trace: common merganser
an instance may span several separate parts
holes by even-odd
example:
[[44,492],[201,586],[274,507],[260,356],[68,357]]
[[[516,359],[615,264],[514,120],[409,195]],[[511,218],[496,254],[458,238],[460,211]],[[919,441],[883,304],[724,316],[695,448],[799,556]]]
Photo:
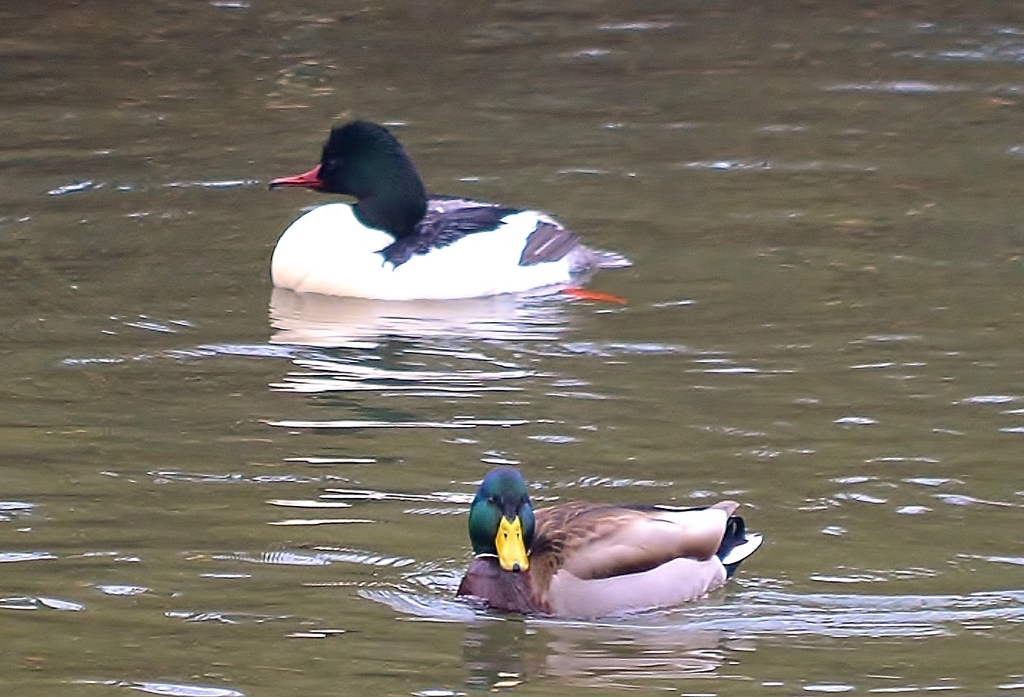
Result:
[[389,300],[469,298],[547,288],[558,289],[577,284],[589,270],[628,266],[630,262],[619,254],[586,248],[576,235],[547,214],[458,197],[428,196],[414,165],[396,138],[385,127],[362,120],[334,127],[323,149],[320,164],[305,174],[272,180],[269,187],[303,187],[323,192],[355,196],[356,204],[337,203],[320,206],[302,215],[284,231],[274,251],[271,267],[273,285],[299,292]]

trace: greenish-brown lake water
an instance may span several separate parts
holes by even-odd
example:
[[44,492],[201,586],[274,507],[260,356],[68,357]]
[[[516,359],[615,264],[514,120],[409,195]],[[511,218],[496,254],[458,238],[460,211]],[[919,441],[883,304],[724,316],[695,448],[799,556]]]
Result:
[[[1024,618],[1024,261],[1024,11],[1008,2],[917,4],[645,2],[351,3],[250,1],[0,4],[0,554],[0,693],[25,696],[151,694],[202,697],[359,694],[440,697],[486,691],[571,695],[633,688],[684,695],[879,693],[1024,694],[1021,623]],[[433,190],[548,210],[594,245],[623,252],[635,265],[595,276],[590,287],[628,299],[626,306],[557,298],[400,305],[273,295],[268,264],[278,234],[304,208],[329,198],[266,190],[268,180],[312,166],[331,123],[358,117],[392,124]],[[465,510],[477,482],[494,463],[518,463],[542,500],[640,501],[698,505],[729,496],[767,543],[722,591],[686,607],[593,624],[481,615],[452,599],[469,554]]]

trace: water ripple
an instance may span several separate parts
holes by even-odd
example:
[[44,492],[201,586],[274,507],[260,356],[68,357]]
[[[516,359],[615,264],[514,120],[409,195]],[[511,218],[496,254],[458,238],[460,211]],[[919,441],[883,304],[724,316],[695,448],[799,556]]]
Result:
[[408,566],[414,563],[413,559],[405,557],[398,557],[378,554],[371,552],[355,550],[348,550],[341,548],[317,547],[318,552],[321,557],[329,562],[338,562],[349,563],[379,567],[389,567],[400,568]]
[[101,585],[97,586],[97,590],[107,595],[116,596],[134,596],[147,593],[151,589],[141,586],[112,584],[113,585]]
[[466,418],[443,422],[421,421],[388,421],[366,420],[344,420],[322,421],[291,420],[271,421],[265,422],[271,426],[293,429],[382,429],[395,428],[404,429],[408,428],[417,429],[469,429],[488,426],[495,427],[509,427],[527,425],[530,421],[518,419],[481,419]]
[[710,612],[697,614],[692,617],[696,626],[706,628],[730,628],[747,633],[819,634],[829,636],[931,636],[952,634],[950,624],[964,625],[981,620],[999,620],[1013,622],[1024,620],[1024,591],[1002,591],[967,595],[929,596],[834,595],[826,594],[797,595],[774,592],[756,592],[745,597],[751,604],[742,608],[731,608],[733,617],[726,617],[720,608],[710,608]]
[[730,172],[736,171],[765,172],[775,171],[780,172],[854,172],[869,173],[877,170],[876,166],[854,163],[814,161],[804,161],[786,162],[762,160],[706,160],[686,162],[680,165],[683,169]]
[[27,502],[13,501],[0,501],[0,522],[8,521],[16,517],[27,516],[34,510],[35,504]]
[[1017,566],[1024,566],[1024,557],[1000,556],[974,555],[960,554],[960,558],[976,559],[993,563],[1009,564]]
[[[198,346],[195,350],[206,355],[278,358],[290,359],[296,355],[298,350],[293,347],[281,346],[270,344],[235,344],[225,343],[223,344],[206,344]],[[169,352],[173,355],[178,352]]]
[[75,680],[73,684],[86,685],[94,685],[124,688],[142,692],[170,697],[245,697],[245,693],[231,689],[219,687],[209,687],[198,685],[145,681],[93,680]]
[[632,32],[658,30],[667,29],[675,25],[673,22],[665,21],[634,21],[630,22],[602,24],[597,28],[601,31],[616,32]]
[[22,551],[20,552],[0,552],[0,563],[11,563],[18,562],[57,559],[57,556],[49,552],[37,551]]
[[168,188],[194,188],[217,189],[227,189],[248,186],[252,186],[260,184],[259,180],[251,179],[232,179],[228,180],[209,180],[179,181],[167,183],[164,186]]
[[277,499],[267,500],[268,504],[281,507],[306,508],[349,508],[353,505],[340,501],[304,500]]
[[[470,622],[488,618],[470,605],[459,601],[393,590],[375,589],[359,589],[358,594],[362,597],[388,606],[396,611],[422,619],[444,622]],[[492,617],[497,620],[502,619],[497,616]]]
[[978,395],[964,398],[955,403],[959,404],[978,405],[1000,405],[1010,403],[1019,400],[1020,396],[1010,395],[1002,395],[995,394],[991,395]]
[[988,500],[961,494],[935,494],[935,498],[940,500],[947,504],[959,506],[968,506],[978,504],[1005,508],[1016,507],[1021,507],[1017,504],[1004,501]]
[[445,508],[433,507],[420,507],[418,508],[412,508],[404,509],[402,512],[406,514],[415,515],[441,516],[454,515],[462,515],[468,513],[468,509],[464,507],[449,507]]
[[288,519],[268,522],[272,526],[313,526],[328,525],[351,524],[363,524],[377,522],[371,519],[361,518],[321,518],[317,519]]
[[[405,370],[386,369],[325,360],[300,360],[295,361],[296,365],[329,374],[342,375],[361,380],[393,381],[400,383],[412,382],[416,383],[461,384],[476,385],[492,381],[527,378],[536,375],[535,371],[527,370],[489,371],[475,370],[451,371],[431,371],[411,369]],[[484,357],[475,356],[459,356],[480,359]]]
[[451,504],[469,505],[473,499],[473,495],[459,492],[438,492],[423,494],[400,492],[390,492],[368,489],[327,488],[320,498],[326,500],[339,501],[344,500],[369,501],[433,502]]
[[[726,602],[698,602],[668,611],[655,611],[623,616],[611,620],[589,622],[536,618],[529,621],[544,624],[614,628],[618,631],[649,628],[723,632],[735,636],[790,637],[804,635],[831,637],[895,637],[914,638],[951,635],[980,622],[1024,623],[1024,589],[957,595],[792,594],[775,591],[749,591],[736,594]],[[364,590],[359,591],[362,597],[385,604],[400,612],[426,619],[469,622],[485,619],[500,620],[505,617],[482,612],[470,604],[448,598],[425,596],[400,590]]]
[[0,597],[0,610],[4,609],[15,610],[37,610],[43,608],[61,611],[69,611],[76,612],[85,610],[85,606],[76,602],[50,597],[43,597]]
[[[62,365],[70,367],[101,365],[109,364],[113,365],[158,359],[169,359],[177,361],[189,361],[220,356],[234,356],[289,359],[309,351],[296,347],[256,344],[251,345],[239,344],[206,344],[193,347],[123,356],[77,357],[68,357],[61,360]],[[194,325],[189,321],[180,319],[176,320],[157,321],[142,317],[137,321],[121,321],[125,326],[163,334],[176,334],[179,327],[190,328]],[[105,334],[116,334],[116,332],[104,330]]]
[[975,62],[1024,62],[1024,45],[1018,40],[1005,40],[963,48],[946,49],[935,51],[900,51],[897,55],[923,60],[942,61]]
[[247,563],[292,566],[324,566],[330,563],[322,555],[281,550],[261,553],[257,555],[239,552],[240,553],[219,554],[213,555],[212,559],[219,561],[239,561]]
[[[504,392],[521,391],[520,387],[495,383],[536,376],[533,371],[517,369],[507,370],[448,370],[390,369],[326,360],[295,359],[294,364],[311,372],[292,372],[280,382],[271,384],[271,389],[301,393],[314,393],[371,391],[412,396],[428,387],[432,396],[446,396],[473,395],[484,392]],[[460,355],[459,358],[482,359],[476,355]]]
[[200,623],[210,622],[233,625],[252,624],[261,624],[269,622],[294,619],[289,616],[283,615],[278,616],[239,612],[231,612],[209,611],[199,612],[172,610],[165,613],[166,618],[179,619],[187,622]]
[[671,482],[648,479],[622,478],[612,478],[604,476],[582,476],[573,482],[567,482],[551,485],[555,487],[604,488],[647,487],[657,488],[673,486]]
[[936,83],[925,81],[905,80],[901,81],[878,81],[863,83],[846,83],[825,87],[826,91],[841,92],[878,92],[900,94],[930,94],[960,92],[964,91],[968,88],[962,85]]
[[59,196],[86,191],[90,189],[102,187],[102,184],[94,186],[94,182],[90,180],[73,182],[63,185],[57,187],[48,191],[47,194],[51,196]]
[[834,420],[834,423],[838,425],[849,426],[857,426],[874,425],[878,423],[878,421],[870,417],[858,416],[850,416],[846,417],[842,417]]
[[229,484],[248,482],[260,484],[271,484],[314,483],[320,481],[320,478],[311,476],[286,474],[278,475],[261,475],[251,476],[238,473],[218,474],[161,470],[147,472],[148,476],[162,482],[171,481],[210,484]]
[[568,342],[561,344],[562,348],[570,354],[588,355],[598,357],[610,357],[626,355],[667,355],[685,353],[689,353],[693,351],[685,346],[649,342],[645,343],[641,342],[628,343],[624,342]]
[[147,693],[172,697],[244,697],[245,693],[235,690],[225,688],[158,682],[138,682],[124,684],[131,689]]
[[247,563],[294,566],[327,566],[336,562],[350,563],[371,566],[400,568],[415,563],[412,559],[379,554],[374,552],[325,547],[317,547],[314,552],[302,552],[287,550],[267,552],[256,555],[248,553],[233,553],[213,555],[212,559],[219,561],[239,561]]

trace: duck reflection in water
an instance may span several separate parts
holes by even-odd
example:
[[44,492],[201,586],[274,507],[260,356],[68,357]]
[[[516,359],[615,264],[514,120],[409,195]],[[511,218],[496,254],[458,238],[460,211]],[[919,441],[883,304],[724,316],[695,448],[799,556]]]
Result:
[[420,341],[438,339],[503,340],[509,341],[558,339],[567,328],[566,302],[554,302],[539,296],[507,295],[461,300],[385,301],[301,293],[278,288],[273,290],[269,310],[270,320],[274,331],[272,343],[324,347],[372,348],[378,342],[391,338],[407,338]]
[[622,623],[610,625],[575,623],[541,620],[509,621],[489,621],[467,626],[463,646],[467,687],[491,690],[541,678],[554,678],[577,686],[635,688],[650,686],[652,680],[660,681],[706,676],[715,672],[724,663],[726,650],[720,631],[690,630],[682,626],[653,626],[637,627]]

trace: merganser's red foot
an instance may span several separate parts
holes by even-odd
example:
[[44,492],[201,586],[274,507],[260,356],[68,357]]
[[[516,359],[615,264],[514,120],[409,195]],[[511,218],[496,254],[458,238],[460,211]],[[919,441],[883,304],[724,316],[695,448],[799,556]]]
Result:
[[627,300],[621,297],[609,294],[576,287],[566,287],[561,291],[565,294],[576,298],[623,305],[627,304]]

